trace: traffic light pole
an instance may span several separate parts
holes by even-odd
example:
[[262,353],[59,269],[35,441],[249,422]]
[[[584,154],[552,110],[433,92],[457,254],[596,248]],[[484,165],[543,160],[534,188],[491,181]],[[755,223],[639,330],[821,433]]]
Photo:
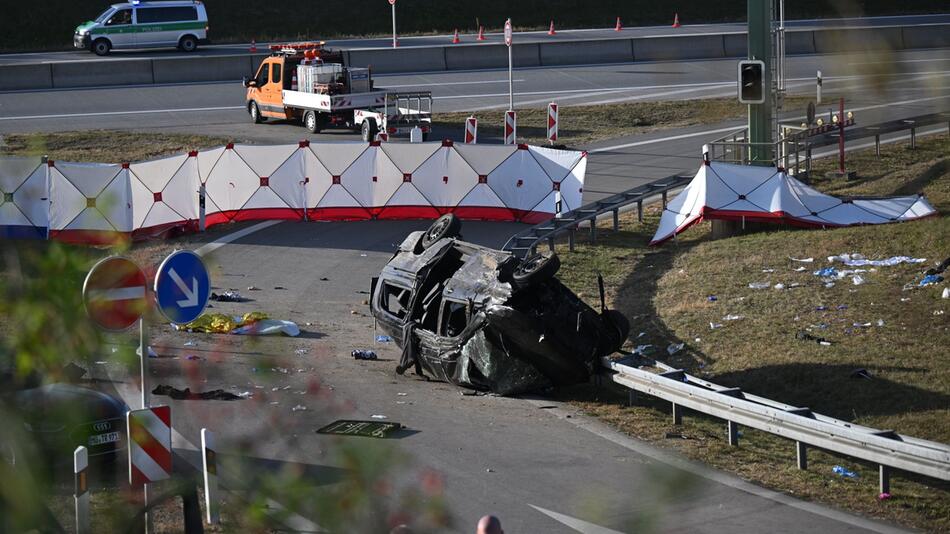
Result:
[[748,125],[751,164],[771,165],[773,156],[772,135],[772,79],[771,64],[772,60],[771,37],[771,0],[747,0],[748,36],[748,59],[762,60],[765,64],[763,75],[763,92],[765,100],[760,104],[749,104],[748,109],[749,114]]

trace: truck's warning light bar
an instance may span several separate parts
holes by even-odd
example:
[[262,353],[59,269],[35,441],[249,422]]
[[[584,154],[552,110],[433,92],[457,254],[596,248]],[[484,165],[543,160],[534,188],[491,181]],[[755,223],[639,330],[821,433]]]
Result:
[[323,48],[325,44],[324,40],[319,42],[303,42],[279,44],[273,44],[268,47],[275,52],[289,54],[299,54],[303,53],[307,50],[319,50]]

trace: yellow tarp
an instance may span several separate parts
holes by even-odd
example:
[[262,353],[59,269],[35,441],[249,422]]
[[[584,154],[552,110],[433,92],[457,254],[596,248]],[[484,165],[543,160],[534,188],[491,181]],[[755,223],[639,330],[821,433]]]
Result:
[[267,314],[260,312],[252,312],[244,314],[241,318],[220,313],[203,314],[194,321],[180,327],[194,332],[215,333],[229,333],[237,328],[251,324],[259,321],[268,319]]

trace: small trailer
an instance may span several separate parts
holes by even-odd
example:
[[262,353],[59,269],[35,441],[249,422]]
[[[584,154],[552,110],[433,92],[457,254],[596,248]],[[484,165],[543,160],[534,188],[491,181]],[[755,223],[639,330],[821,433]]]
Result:
[[341,53],[324,48],[322,42],[272,45],[273,54],[263,60],[255,77],[245,81],[247,110],[254,123],[260,123],[269,118],[301,121],[310,132],[316,133],[329,128],[345,128],[360,132],[365,141],[374,141],[379,133],[388,136],[410,135],[413,129],[418,128],[425,141],[431,129],[432,96],[430,92],[396,92],[374,87],[370,68],[347,68]]

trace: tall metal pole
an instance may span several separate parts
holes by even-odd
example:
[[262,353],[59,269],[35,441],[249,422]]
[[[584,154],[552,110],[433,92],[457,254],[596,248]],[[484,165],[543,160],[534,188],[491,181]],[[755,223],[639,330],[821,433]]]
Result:
[[393,43],[393,48],[395,48],[399,45],[397,43],[396,24],[395,2],[391,2],[392,12],[392,21]]
[[141,368],[141,397],[143,409],[149,407],[148,376],[148,333],[144,315],[139,319],[140,333]]
[[748,38],[748,58],[764,61],[763,83],[765,100],[760,104],[749,104],[748,109],[749,116],[748,123],[750,150],[750,162],[754,164],[771,164],[772,156],[772,79],[771,65],[772,61],[771,28],[771,0],[747,0]]
[[512,48],[510,45],[508,48],[508,66],[509,88],[509,106],[508,110],[513,112],[513,61]]

